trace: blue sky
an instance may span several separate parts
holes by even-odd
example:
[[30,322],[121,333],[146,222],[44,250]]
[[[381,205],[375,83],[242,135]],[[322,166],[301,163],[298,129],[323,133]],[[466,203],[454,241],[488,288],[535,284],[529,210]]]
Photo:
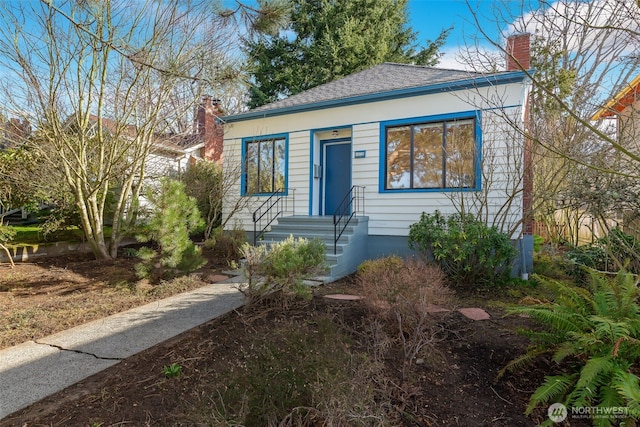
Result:
[[455,52],[461,45],[478,43],[488,46],[478,31],[475,19],[477,19],[485,32],[494,40],[499,40],[501,28],[496,22],[495,14],[500,13],[502,22],[509,17],[516,18],[529,11],[529,9],[522,10],[523,5],[535,4],[535,1],[525,0],[469,0],[469,6],[465,0],[409,0],[408,9],[411,27],[418,33],[420,41],[435,40],[442,30],[453,26],[453,30],[449,36],[443,50],[445,54],[441,61],[440,66],[455,68],[461,67],[454,60]]
[[448,46],[457,45],[462,41],[463,32],[463,28],[472,29],[472,15],[465,1],[455,0],[409,0],[409,14],[411,24],[414,30],[418,32],[421,40],[427,39],[434,40],[443,29],[454,26],[454,31],[450,36],[447,43]]
[[420,35],[421,39],[435,39],[442,29],[453,26],[454,30],[448,39],[447,46],[459,45],[464,43],[465,35],[471,35],[477,32],[476,24],[474,20],[474,15],[478,18],[483,28],[496,37],[498,31],[494,16],[496,10],[502,15],[503,19],[510,16],[516,17],[522,14],[523,3],[526,3],[524,13],[529,11],[528,5],[535,2],[516,0],[507,1],[493,0],[469,0],[470,5],[464,0],[409,0],[408,7],[411,25]]

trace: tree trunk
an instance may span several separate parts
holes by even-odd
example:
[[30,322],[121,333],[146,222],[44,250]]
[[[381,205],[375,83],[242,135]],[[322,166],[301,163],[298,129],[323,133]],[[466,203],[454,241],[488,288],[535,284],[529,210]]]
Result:
[[0,248],[4,250],[5,251],[11,266],[12,269],[13,267],[14,269],[15,265],[13,261],[12,256],[10,252],[6,246],[2,244],[0,244]]

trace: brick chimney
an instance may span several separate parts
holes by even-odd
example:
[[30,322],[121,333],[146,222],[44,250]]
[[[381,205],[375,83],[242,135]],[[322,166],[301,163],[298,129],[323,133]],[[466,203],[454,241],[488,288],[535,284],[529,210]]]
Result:
[[522,34],[517,34],[509,36],[507,40],[506,55],[506,70],[511,71],[526,70],[530,68],[530,33],[524,33]]
[[[523,191],[522,195],[523,221],[523,235],[528,236],[533,235],[533,194],[532,141],[529,137],[525,137],[523,151]],[[506,71],[515,71],[528,70],[531,64],[530,39],[530,33],[522,33],[509,36],[507,40],[506,53]],[[525,100],[524,125],[525,129],[529,129],[530,111],[529,100]]]
[[222,123],[215,119],[223,115],[220,105],[220,101],[216,99],[212,99],[209,95],[204,95],[201,103],[198,107],[196,117],[197,131],[205,144],[203,151],[203,157],[207,160],[217,162],[221,161],[223,146],[223,140],[224,132]]

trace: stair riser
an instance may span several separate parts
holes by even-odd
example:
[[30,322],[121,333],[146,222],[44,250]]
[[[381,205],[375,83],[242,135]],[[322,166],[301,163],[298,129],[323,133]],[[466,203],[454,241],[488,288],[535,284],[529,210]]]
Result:
[[[306,226],[329,227],[334,228],[333,219],[326,220],[326,219],[315,220],[301,219],[292,219],[290,216],[285,218],[278,218],[278,224],[281,225]],[[352,218],[348,225],[357,226],[360,222],[356,218]]]
[[[304,233],[321,234],[333,235],[335,231],[334,226],[303,225],[295,225],[291,224],[283,225],[278,224],[271,227],[271,232],[275,232],[284,233],[294,234],[302,232]],[[347,233],[352,233],[355,229],[349,225],[344,232]]]
[[[263,240],[259,242],[258,243],[258,244],[267,245],[269,245],[282,242],[279,240]],[[326,245],[326,252],[327,256],[331,255],[333,256],[334,255],[334,251],[333,244],[329,245]],[[338,244],[336,247],[336,255],[339,255],[343,253],[345,245]]]
[[[333,236],[322,235],[318,234],[292,233],[283,233],[269,232],[264,235],[262,241],[273,242],[281,242],[288,239],[291,235],[292,236],[299,239],[301,238],[309,240],[317,239],[321,240],[324,244],[333,246]],[[338,244],[345,244],[351,242],[351,235],[343,234],[338,240]]]

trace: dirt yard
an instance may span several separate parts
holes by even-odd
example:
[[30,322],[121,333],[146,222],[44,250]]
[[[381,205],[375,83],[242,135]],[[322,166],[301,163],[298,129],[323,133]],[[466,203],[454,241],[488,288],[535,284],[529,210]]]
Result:
[[[282,347],[284,340],[273,335],[284,325],[310,337],[318,333],[325,318],[338,325],[350,338],[349,350],[355,354],[367,351],[368,312],[361,301],[334,301],[323,297],[330,293],[358,294],[357,286],[349,278],[333,284],[317,288],[312,299],[278,308],[251,306],[228,314],[130,358],[0,421],[0,426],[172,426],[221,425],[213,420],[220,417],[219,405],[213,404],[223,391],[229,389],[229,374],[250,363],[253,349],[265,342]],[[411,369],[408,380],[401,382],[402,355],[392,349],[379,358],[381,364],[376,384],[385,390],[376,403],[388,409],[390,425],[415,426],[531,426],[546,420],[546,411],[541,410],[526,418],[524,411],[530,395],[551,368],[543,362],[516,375],[508,374],[497,381],[496,374],[509,361],[522,353],[527,345],[527,339],[516,333],[517,328],[528,325],[529,319],[503,316],[503,312],[493,305],[483,307],[491,316],[490,320],[472,321],[456,311],[433,314],[441,334]],[[40,337],[77,324],[203,284],[198,280],[183,280],[160,289],[135,280],[132,259],[124,257],[113,262],[99,262],[80,257],[69,257],[18,265],[14,270],[0,266],[0,343],[5,346]],[[217,274],[225,268],[225,264],[211,260],[200,276]],[[174,377],[168,376],[165,369],[173,364],[182,370]],[[473,298],[473,305],[482,306],[482,298]],[[218,407],[216,417],[206,413]],[[459,307],[469,306],[461,299]]]

